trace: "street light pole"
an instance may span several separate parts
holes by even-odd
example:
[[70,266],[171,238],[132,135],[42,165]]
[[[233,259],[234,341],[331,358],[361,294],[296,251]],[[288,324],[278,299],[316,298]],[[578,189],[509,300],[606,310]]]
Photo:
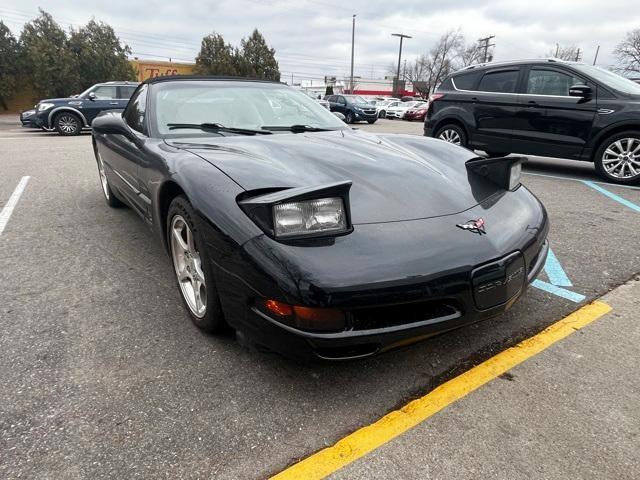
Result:
[[399,52],[397,68],[395,91],[396,96],[398,93],[399,88],[400,72],[401,60],[403,41],[404,38],[412,38],[411,36],[403,34],[395,33],[394,33],[390,35],[395,36],[400,38]]
[[356,14],[353,14],[352,21],[352,34],[351,57],[350,80],[350,93],[353,94],[354,86],[354,51],[355,29],[355,22]]

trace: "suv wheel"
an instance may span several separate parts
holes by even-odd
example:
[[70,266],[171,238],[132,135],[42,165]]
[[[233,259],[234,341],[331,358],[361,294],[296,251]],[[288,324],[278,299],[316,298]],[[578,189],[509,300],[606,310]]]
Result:
[[622,184],[628,184],[640,182],[640,132],[636,131],[629,131],[616,134],[606,139],[601,145],[597,151],[595,157],[595,164],[596,170],[600,176],[609,181]]
[[55,116],[53,123],[54,128],[60,135],[69,136],[73,135],[77,135],[81,132],[82,126],[82,122],[80,118],[76,114],[68,112],[63,112]]
[[467,145],[467,140],[466,135],[462,128],[453,124],[449,124],[445,125],[438,130],[434,136],[437,138],[459,146],[466,147]]
[[347,124],[351,124],[354,123],[354,116],[352,112],[347,112],[345,116],[345,121]]
[[385,110],[381,110],[378,114],[378,118],[385,118],[386,116],[386,112]]

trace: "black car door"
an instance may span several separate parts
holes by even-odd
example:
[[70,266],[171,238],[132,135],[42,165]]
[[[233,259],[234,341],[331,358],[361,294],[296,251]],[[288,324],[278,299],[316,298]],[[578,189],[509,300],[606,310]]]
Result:
[[[521,105],[514,128],[514,147],[513,151],[523,153],[554,157],[573,158],[579,157],[590,135],[597,107],[596,86],[570,71],[554,66],[534,66],[527,68],[522,94],[520,97]],[[592,95],[587,98],[569,96],[569,88],[577,84],[586,84],[592,87]]]
[[119,106],[118,99],[118,87],[114,85],[102,85],[91,90],[83,100],[82,109],[89,126],[95,117],[102,111],[111,109],[124,108]]
[[518,96],[516,92],[517,86],[520,79],[520,67],[514,66],[492,69],[485,72],[481,79],[475,92],[469,93],[473,112],[475,126],[475,130],[471,132],[471,144],[476,148],[490,152],[503,153],[511,152],[511,141],[513,118],[518,107]]
[[114,184],[123,195],[125,195],[135,209],[146,218],[150,218],[150,199],[148,193],[139,183],[139,171],[141,163],[148,162],[147,153],[144,147],[146,136],[145,114],[146,110],[147,86],[143,85],[134,95],[122,115],[132,134],[130,139],[124,135],[108,134],[105,139],[109,148],[104,149],[103,161],[113,173]]

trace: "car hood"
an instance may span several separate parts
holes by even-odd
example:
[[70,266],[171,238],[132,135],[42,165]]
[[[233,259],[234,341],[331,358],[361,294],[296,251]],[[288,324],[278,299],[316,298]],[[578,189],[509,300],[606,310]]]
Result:
[[62,103],[75,100],[82,100],[76,97],[69,97],[67,98],[53,98],[40,100],[38,103]]
[[458,213],[475,206],[499,191],[495,185],[467,171],[465,161],[477,157],[473,152],[436,139],[407,135],[374,135],[359,131],[344,130],[340,131],[260,136],[239,136],[171,139],[165,142],[171,146],[192,152],[221,170],[246,190],[318,186],[347,180],[351,180],[350,201],[352,222],[356,224],[411,220]]

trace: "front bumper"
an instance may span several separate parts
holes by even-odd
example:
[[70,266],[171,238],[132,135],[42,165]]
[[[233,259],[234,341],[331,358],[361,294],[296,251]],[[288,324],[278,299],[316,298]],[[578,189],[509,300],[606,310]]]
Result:
[[[547,242],[548,222],[545,210],[530,192],[521,186],[517,191],[493,198],[461,214],[414,221],[380,224],[356,225],[353,232],[326,245],[307,247],[278,244],[263,235],[244,243],[238,258],[216,270],[216,280],[226,320],[254,343],[292,357],[338,360],[369,356],[497,315],[507,310],[517,301],[544,266],[548,250]],[[301,330],[282,323],[255,307],[256,300],[270,298],[293,305],[343,310],[348,320],[347,328],[336,333]],[[455,225],[481,216],[491,228],[484,236],[458,229]],[[505,214],[519,212],[508,222],[504,222]],[[212,248],[211,257],[221,255]]]
[[30,128],[38,128],[34,121],[35,117],[35,110],[28,110],[20,113],[20,120],[23,127]]
[[373,120],[377,119],[377,113],[371,113],[357,112],[353,111],[356,120],[365,121]]

